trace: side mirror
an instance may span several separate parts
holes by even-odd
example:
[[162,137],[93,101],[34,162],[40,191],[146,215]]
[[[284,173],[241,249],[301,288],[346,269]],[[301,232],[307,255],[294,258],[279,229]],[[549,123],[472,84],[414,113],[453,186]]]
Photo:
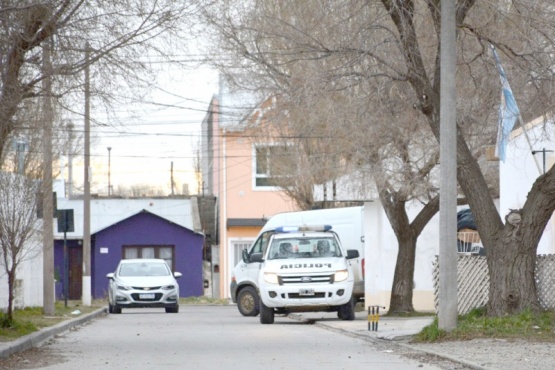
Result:
[[179,278],[182,277],[182,273],[178,272],[174,272],[173,274],[175,278]]
[[249,263],[250,261],[249,262],[249,257],[247,249],[243,249],[242,252],[242,259],[244,263]]
[[347,259],[353,259],[361,257],[358,250],[354,250],[350,249],[351,250],[347,250]]
[[256,263],[256,262],[260,263],[264,261],[263,258],[263,254],[261,253],[252,253],[250,257],[250,262],[252,262]]
[[107,278],[112,279],[114,278],[114,273],[108,273],[106,276]]

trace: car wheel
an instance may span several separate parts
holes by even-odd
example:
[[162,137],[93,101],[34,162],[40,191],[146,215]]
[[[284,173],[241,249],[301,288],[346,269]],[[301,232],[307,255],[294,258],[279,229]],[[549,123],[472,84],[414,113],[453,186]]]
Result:
[[259,308],[260,304],[258,295],[255,288],[251,286],[248,286],[242,289],[241,289],[237,297],[237,306],[240,313],[244,316],[257,316],[259,313]]
[[122,309],[121,308],[114,305],[112,309],[114,314],[120,314],[122,313]]
[[114,312],[113,307],[109,302],[108,307],[108,313],[113,314]]
[[269,307],[265,306],[261,299],[260,302],[260,320],[261,324],[273,324],[274,322],[274,309]]
[[178,313],[179,311],[179,306],[177,305],[178,306],[169,307],[165,307],[165,312],[168,313]]
[[355,319],[355,299],[352,297],[347,303],[339,307],[338,313],[338,317],[343,320],[347,320],[351,321]]

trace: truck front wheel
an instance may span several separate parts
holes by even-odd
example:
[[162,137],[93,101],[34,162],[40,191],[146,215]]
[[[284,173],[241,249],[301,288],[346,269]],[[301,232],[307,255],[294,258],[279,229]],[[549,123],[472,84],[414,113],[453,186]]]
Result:
[[260,307],[259,298],[257,292],[255,288],[251,286],[248,286],[241,289],[237,296],[237,305],[238,309],[243,316],[257,316],[259,313],[259,305]]
[[343,320],[347,320],[351,321],[355,319],[355,300],[353,296],[347,303],[339,307],[338,313],[338,317]]
[[261,324],[273,324],[274,322],[274,309],[269,307],[265,306],[261,299],[260,302],[260,320]]

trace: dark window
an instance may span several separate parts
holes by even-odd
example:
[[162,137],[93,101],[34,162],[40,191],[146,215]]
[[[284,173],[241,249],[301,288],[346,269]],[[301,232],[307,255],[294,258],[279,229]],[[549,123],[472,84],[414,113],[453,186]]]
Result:
[[157,258],[164,259],[172,270],[175,271],[175,246],[170,246],[166,245],[158,246],[149,245],[141,246],[130,245],[128,246],[123,246],[123,259],[138,258]]

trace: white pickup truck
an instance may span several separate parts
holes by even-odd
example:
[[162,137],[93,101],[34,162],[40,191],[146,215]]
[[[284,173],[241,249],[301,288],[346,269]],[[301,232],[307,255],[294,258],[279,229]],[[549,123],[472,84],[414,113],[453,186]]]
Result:
[[240,313],[245,316],[255,316],[259,315],[260,303],[258,281],[260,263],[251,261],[251,254],[265,252],[271,237],[275,233],[275,229],[284,225],[294,226],[313,225],[331,225],[338,237],[344,249],[358,249],[359,258],[349,259],[348,261],[354,276],[353,298],[357,301],[363,300],[365,291],[364,286],[364,246],[363,223],[363,207],[347,207],[342,208],[302,211],[286,212],[275,215],[269,219],[258,235],[252,246],[248,249],[243,250],[242,257],[232,271],[230,287],[231,297],[233,301],[237,306]]
[[258,273],[259,306],[260,320],[262,324],[274,323],[274,313],[286,314],[292,312],[325,311],[338,313],[338,317],[344,320],[354,320],[355,299],[353,297],[354,275],[349,260],[359,258],[358,250],[345,251],[342,247],[339,239],[328,224],[327,226],[277,227],[269,237],[266,247],[249,255],[249,262],[259,266]]

